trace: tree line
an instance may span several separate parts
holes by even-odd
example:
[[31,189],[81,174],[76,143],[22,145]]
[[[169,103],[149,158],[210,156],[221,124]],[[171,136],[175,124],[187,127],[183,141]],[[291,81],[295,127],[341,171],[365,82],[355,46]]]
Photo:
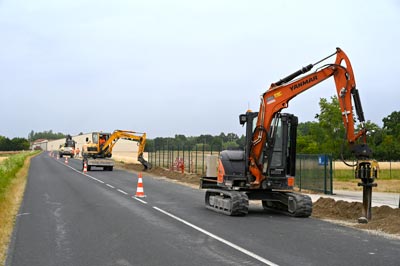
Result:
[[6,137],[2,136],[0,136],[0,151],[12,151],[29,150],[30,146],[30,144],[28,140],[24,138],[16,138],[10,139]]
[[40,132],[34,132],[33,130],[28,134],[28,138],[24,138],[18,137],[10,139],[8,137],[2,136],[0,134],[0,151],[12,151],[29,150],[30,148],[30,143],[35,141],[39,139],[43,139],[52,140],[58,139],[65,138],[65,135],[62,133],[54,133],[52,130]]
[[56,133],[51,130],[40,132],[34,132],[32,129],[31,131],[28,135],[28,140],[32,142],[39,139],[53,140],[65,138],[66,136],[65,134],[61,133],[60,132]]

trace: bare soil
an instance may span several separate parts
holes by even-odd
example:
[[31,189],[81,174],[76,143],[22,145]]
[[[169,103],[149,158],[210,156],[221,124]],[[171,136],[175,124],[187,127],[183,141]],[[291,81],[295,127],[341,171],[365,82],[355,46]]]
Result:
[[366,224],[361,224],[357,223],[357,219],[361,216],[362,210],[362,203],[358,202],[348,202],[340,200],[336,201],[333,199],[320,197],[313,205],[313,217],[328,220],[341,221],[347,223],[351,226],[362,229],[372,230],[400,236],[400,208],[394,209],[388,206],[372,207],[372,219]]
[[[313,212],[312,217],[365,230],[369,230],[378,233],[384,233],[392,235],[395,237],[400,237],[400,209],[394,209],[388,206],[374,207],[372,209],[372,219],[366,224],[359,224],[357,221],[362,212],[362,203],[356,202],[346,202],[341,200],[335,201],[334,199],[321,197],[313,205]],[[143,172],[143,166],[138,164],[132,164],[116,163],[116,166],[122,168],[135,171],[140,171],[145,175],[147,173],[153,176],[164,177],[194,187],[198,187],[200,175],[194,174],[182,173],[162,168],[156,167],[150,170]],[[353,190],[357,189],[357,185],[351,182],[344,184],[346,182],[340,182],[340,188],[336,188],[335,182],[333,186],[337,189],[344,189]],[[397,180],[380,180],[383,181],[388,181],[388,185],[385,182],[385,186],[398,185]]]

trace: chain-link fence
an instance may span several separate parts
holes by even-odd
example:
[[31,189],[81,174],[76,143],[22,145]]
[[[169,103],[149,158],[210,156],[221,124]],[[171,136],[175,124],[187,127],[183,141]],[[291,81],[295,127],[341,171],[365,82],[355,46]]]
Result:
[[306,154],[298,154],[296,160],[296,185],[300,190],[304,189],[322,192],[325,194],[333,194],[333,183],[332,160],[332,156],[325,154],[320,155]]
[[[219,155],[220,150],[206,150],[203,148],[196,148],[192,150],[183,145],[177,149],[170,148],[166,146],[154,149],[148,153],[149,159],[153,166],[163,167],[175,171],[191,173],[195,173],[200,175],[204,175],[206,171],[206,159],[208,155]],[[332,157],[329,155],[320,155],[298,154],[296,161],[296,181],[295,185],[301,190],[304,189],[322,192],[326,194],[332,194],[333,190],[332,169]]]
[[158,148],[148,152],[148,157],[153,166],[161,167],[176,171],[199,174],[200,175],[204,175],[206,170],[206,157],[209,155],[219,155],[220,150],[204,149],[204,146],[199,148],[196,146],[194,149],[188,148],[183,145],[177,148],[171,148],[167,146]]

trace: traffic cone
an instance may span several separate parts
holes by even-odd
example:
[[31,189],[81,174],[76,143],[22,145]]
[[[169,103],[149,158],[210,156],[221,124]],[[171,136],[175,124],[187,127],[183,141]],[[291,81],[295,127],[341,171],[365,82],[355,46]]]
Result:
[[146,197],[144,193],[143,184],[142,177],[142,173],[140,173],[139,172],[138,177],[137,191],[135,195],[137,197]]
[[87,164],[85,160],[83,168],[83,173],[86,174],[87,172]]
[[68,157],[65,157],[65,164],[68,164]]

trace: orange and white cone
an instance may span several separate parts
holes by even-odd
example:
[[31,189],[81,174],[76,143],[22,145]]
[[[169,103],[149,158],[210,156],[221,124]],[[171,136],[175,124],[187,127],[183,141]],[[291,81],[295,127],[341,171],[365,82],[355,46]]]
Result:
[[84,174],[88,173],[87,172],[87,164],[88,163],[84,162],[83,171]]
[[138,176],[137,193],[136,191],[135,197],[146,197],[144,193],[143,185],[142,174],[143,173],[139,173]]
[[65,157],[65,164],[68,164],[68,157]]

